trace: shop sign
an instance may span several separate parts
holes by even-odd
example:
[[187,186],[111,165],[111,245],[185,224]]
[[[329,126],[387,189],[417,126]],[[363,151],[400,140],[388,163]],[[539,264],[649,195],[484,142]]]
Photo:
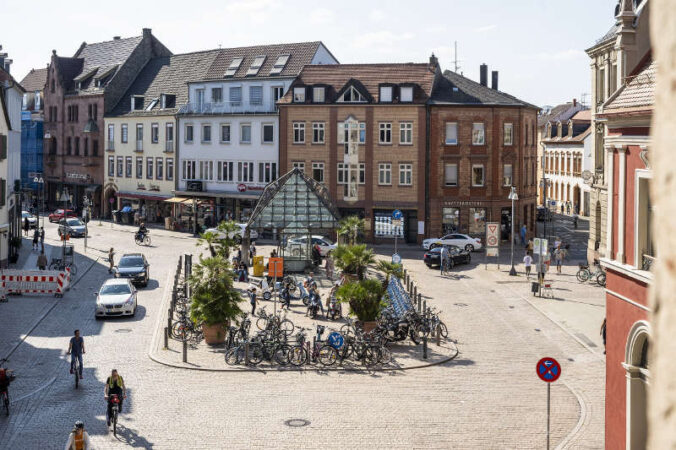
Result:
[[66,173],[66,178],[81,180],[88,180],[92,177],[88,174],[70,173]]
[[247,190],[247,186],[245,184],[241,183],[237,185],[237,190],[240,192],[245,192]]
[[247,190],[252,191],[262,191],[266,187],[262,186],[249,185],[242,183],[241,183],[237,185],[237,190],[240,192],[246,192]]
[[476,201],[445,201],[447,202],[443,202],[443,206],[462,207],[460,206],[479,207],[485,207],[484,202]]

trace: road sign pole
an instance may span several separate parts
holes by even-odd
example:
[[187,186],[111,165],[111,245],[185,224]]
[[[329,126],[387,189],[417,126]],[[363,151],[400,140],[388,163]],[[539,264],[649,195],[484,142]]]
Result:
[[550,446],[550,391],[551,383],[547,383],[547,416],[546,437],[546,449],[549,450]]

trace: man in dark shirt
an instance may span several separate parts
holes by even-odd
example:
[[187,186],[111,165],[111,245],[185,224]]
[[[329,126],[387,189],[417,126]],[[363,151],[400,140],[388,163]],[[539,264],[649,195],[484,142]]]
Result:
[[77,357],[79,364],[79,375],[81,380],[83,377],[83,362],[82,355],[85,351],[84,341],[82,337],[80,337],[80,330],[74,330],[74,336],[70,340],[68,351],[69,354],[71,354],[71,362],[70,373],[72,374],[74,369],[75,359]]

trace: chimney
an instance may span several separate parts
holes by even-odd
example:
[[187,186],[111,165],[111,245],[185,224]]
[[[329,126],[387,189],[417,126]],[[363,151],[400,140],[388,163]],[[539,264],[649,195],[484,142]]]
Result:
[[487,76],[488,68],[486,64],[485,63],[480,65],[480,84],[483,86],[487,86]]
[[119,36],[115,36],[114,35],[113,40],[119,40],[122,38]]
[[429,66],[430,70],[435,71],[436,71],[437,68],[439,64],[438,62],[438,58],[432,53],[429,60]]
[[10,67],[13,62],[13,60],[9,59],[5,59],[4,64],[4,68],[7,73],[10,73]]
[[492,89],[497,91],[498,89],[498,71],[492,71]]
[[573,100],[573,106],[576,107],[577,105],[577,100],[575,97]]
[[148,37],[151,36],[151,29],[149,28],[143,28],[142,31],[143,31],[143,35],[144,37]]

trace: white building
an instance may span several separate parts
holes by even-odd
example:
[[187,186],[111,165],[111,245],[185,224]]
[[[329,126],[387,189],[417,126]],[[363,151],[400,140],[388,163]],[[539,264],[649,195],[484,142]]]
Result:
[[192,198],[194,205],[201,204],[198,221],[220,219],[229,216],[241,221],[246,221],[264,187],[279,176],[279,115],[276,104],[306,64],[338,64],[337,60],[320,41],[307,43],[284,44],[222,49],[201,80],[189,82],[189,101],[179,109],[178,118],[179,163],[177,167],[177,184],[176,197]]

